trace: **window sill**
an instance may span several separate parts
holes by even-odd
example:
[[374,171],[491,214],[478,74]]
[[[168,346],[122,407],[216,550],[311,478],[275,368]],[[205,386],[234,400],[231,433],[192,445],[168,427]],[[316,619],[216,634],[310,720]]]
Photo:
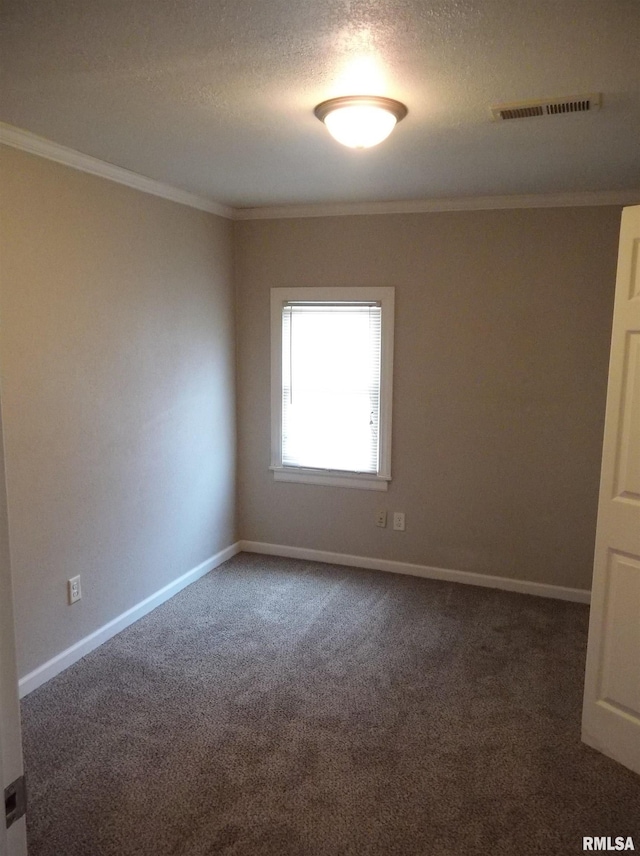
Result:
[[312,484],[381,491],[387,491],[390,479],[378,475],[340,472],[341,471],[328,471],[298,468],[280,467],[269,467],[274,473],[274,481]]

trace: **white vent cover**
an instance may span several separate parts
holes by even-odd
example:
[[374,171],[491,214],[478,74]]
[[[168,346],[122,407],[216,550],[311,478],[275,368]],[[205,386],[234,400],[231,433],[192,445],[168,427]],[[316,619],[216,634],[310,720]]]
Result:
[[534,117],[546,117],[564,114],[584,112],[593,112],[599,109],[601,105],[601,93],[594,94],[539,100],[525,101],[493,106],[490,108],[492,116],[495,121],[529,118]]

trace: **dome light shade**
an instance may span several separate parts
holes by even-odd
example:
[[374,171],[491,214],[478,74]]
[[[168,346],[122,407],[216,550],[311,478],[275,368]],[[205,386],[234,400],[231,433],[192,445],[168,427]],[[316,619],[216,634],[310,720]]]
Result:
[[397,123],[406,116],[408,111],[405,105],[390,98],[374,96],[349,96],[331,99],[321,103],[314,110],[316,117],[325,124],[331,135],[339,142],[351,148],[368,148],[376,145],[388,137]]

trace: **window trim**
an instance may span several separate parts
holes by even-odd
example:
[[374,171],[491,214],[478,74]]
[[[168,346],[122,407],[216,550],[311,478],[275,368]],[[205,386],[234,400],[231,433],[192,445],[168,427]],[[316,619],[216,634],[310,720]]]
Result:
[[[392,408],[395,289],[390,287],[289,287],[271,289],[271,457],[270,468],[273,472],[275,481],[292,482],[386,491],[391,477]],[[282,308],[288,301],[339,301],[376,301],[382,305],[381,332],[381,360],[379,438],[379,470],[377,474],[286,466],[282,465]]]

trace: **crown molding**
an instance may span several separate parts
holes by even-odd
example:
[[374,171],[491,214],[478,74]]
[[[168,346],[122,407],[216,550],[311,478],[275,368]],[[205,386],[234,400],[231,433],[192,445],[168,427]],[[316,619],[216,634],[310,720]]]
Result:
[[134,189],[229,219],[241,221],[250,220],[386,214],[401,214],[512,209],[598,206],[623,206],[640,204],[640,189],[616,191],[587,191],[571,193],[447,198],[417,200],[343,203],[320,203],[238,208],[229,207],[210,199],[163,183],[74,150],[8,124],[0,122],[0,143],[124,185]]
[[146,193],[230,219],[234,219],[234,210],[214,201],[163,183],[74,150],[5,123],[0,122],[0,143],[62,164],[86,173],[98,176]]
[[270,206],[251,208],[235,208],[234,220],[251,220],[366,215],[429,213],[456,211],[473,211],[511,209],[601,206],[624,206],[640,204],[640,189],[620,191],[589,191],[570,193],[502,196],[468,197],[380,202],[344,203]]

